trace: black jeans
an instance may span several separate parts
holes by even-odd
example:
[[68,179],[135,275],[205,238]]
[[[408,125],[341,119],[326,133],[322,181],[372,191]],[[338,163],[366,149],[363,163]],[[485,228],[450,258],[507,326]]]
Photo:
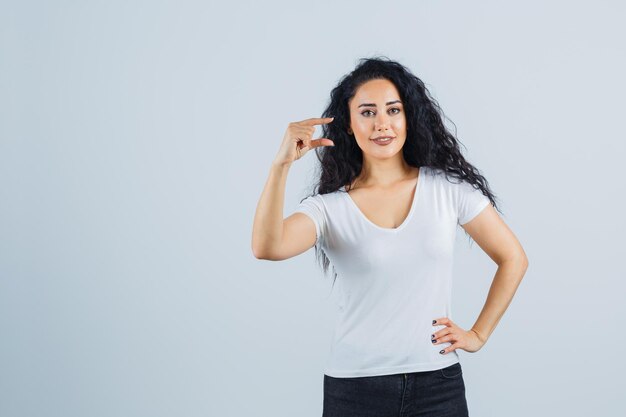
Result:
[[454,417],[469,417],[465,393],[465,387],[460,362],[445,368],[431,371],[362,377],[340,378],[324,375],[323,390],[323,417],[408,417],[421,416]]

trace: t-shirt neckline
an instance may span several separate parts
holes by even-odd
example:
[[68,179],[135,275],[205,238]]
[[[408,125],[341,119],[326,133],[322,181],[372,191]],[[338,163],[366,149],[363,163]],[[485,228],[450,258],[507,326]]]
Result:
[[377,229],[387,232],[397,232],[405,228],[410,221],[412,217],[415,210],[416,204],[418,200],[418,193],[420,188],[423,181],[424,170],[423,167],[419,167],[419,171],[414,190],[411,206],[408,214],[401,224],[395,228],[390,228],[382,227],[376,224],[369,219],[361,210],[346,190],[345,185],[340,188],[345,192],[345,196],[349,201],[351,205],[362,219]]

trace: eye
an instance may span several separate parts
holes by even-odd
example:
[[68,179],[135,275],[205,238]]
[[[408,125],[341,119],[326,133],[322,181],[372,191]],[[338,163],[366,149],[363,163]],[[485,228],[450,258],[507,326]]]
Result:
[[[391,111],[395,110],[397,111],[391,114],[398,114],[401,110],[399,108],[395,107],[388,110]],[[366,116],[366,113],[374,113],[370,110],[366,110],[361,113],[361,114],[365,116]]]

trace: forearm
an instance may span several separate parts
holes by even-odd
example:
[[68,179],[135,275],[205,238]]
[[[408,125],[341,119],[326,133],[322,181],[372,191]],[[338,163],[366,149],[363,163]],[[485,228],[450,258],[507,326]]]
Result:
[[266,257],[273,249],[279,245],[282,239],[283,225],[283,216],[284,198],[289,165],[272,164],[266,183],[257,206],[253,224],[252,241],[252,249],[256,257]]
[[485,343],[492,333],[511,302],[514,295],[526,271],[528,264],[525,257],[518,258],[502,262],[498,267],[491,286],[484,306],[479,316],[471,330],[475,332],[482,341]]

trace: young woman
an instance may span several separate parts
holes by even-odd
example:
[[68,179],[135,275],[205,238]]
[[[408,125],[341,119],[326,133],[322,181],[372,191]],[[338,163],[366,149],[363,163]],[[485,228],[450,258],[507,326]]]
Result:
[[[510,303],[529,264],[523,248],[497,212],[495,198],[485,178],[461,154],[458,142],[442,123],[443,113],[420,79],[398,62],[380,58],[366,58],[331,91],[331,100],[322,117],[290,123],[274,161],[255,214],[252,239],[253,254],[259,259],[284,260],[302,253],[314,246],[325,273],[332,266],[340,314],[324,376],[323,416],[468,416],[465,387],[457,349],[475,353],[486,343]],[[471,330],[462,329],[451,318],[451,295],[453,252],[457,226],[461,226],[498,266],[484,307]],[[290,165],[314,148],[322,165],[316,194],[302,200],[293,214],[283,220],[284,189]],[[316,125],[322,125],[323,137],[312,140]]]

